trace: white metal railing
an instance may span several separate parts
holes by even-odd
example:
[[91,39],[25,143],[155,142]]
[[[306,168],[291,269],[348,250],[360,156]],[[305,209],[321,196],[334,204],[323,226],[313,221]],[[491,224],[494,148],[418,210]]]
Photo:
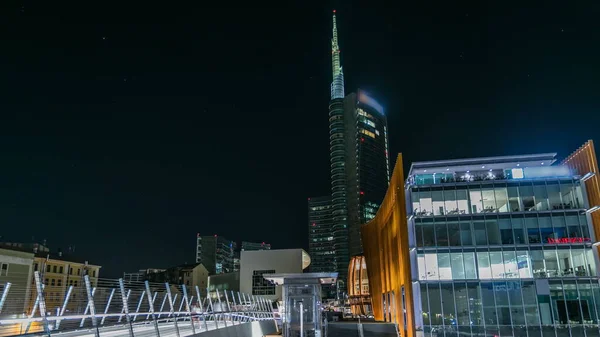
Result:
[[[90,336],[100,337],[104,332],[113,336],[142,336],[183,337],[207,331],[259,320],[273,320],[277,327],[271,301],[262,297],[230,291],[201,291],[198,286],[172,285],[168,283],[128,282],[123,280],[91,279],[87,275],[83,277],[79,287],[72,285],[61,287],[49,286],[42,282],[42,276],[36,271],[33,276],[33,284],[21,285],[7,283],[0,286],[0,337],[23,335],[44,335],[50,337],[55,334],[74,336]],[[56,302],[57,297],[62,299]]]

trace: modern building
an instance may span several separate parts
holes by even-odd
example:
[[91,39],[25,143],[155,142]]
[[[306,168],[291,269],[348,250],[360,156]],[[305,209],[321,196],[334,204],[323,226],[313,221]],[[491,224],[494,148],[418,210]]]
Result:
[[197,233],[197,239],[196,262],[201,263],[206,267],[210,275],[231,272],[235,271],[234,264],[235,252],[237,247],[236,243],[223,237],[217,235],[209,236],[202,236]]
[[241,251],[241,258],[240,283],[240,291],[247,294],[258,295],[273,300],[282,300],[281,287],[270,283],[263,278],[263,274],[301,273],[310,265],[311,261],[310,257],[307,252],[302,249],[285,249],[281,250]]
[[403,175],[401,154],[398,159],[386,197],[375,218],[362,228],[375,319],[398,323],[403,336],[448,336],[465,335],[500,336],[600,336],[600,293],[596,228],[593,218],[600,205],[600,190],[596,174],[598,166],[591,140],[561,164],[556,164],[556,153],[421,162],[413,163],[405,181]]
[[333,223],[332,232],[334,238],[335,268],[343,287],[348,272],[347,268],[351,256],[362,254],[360,225],[373,218],[384,196],[389,183],[389,170],[387,124],[383,108],[378,102],[362,90],[345,96],[343,70],[341,64],[335,10],[333,17],[331,101],[329,105],[330,149],[332,196],[331,203]]
[[[331,196],[325,196],[321,197],[314,197],[308,198],[308,221],[309,243],[309,254],[311,258],[310,272],[330,272],[335,270],[335,253],[332,229],[333,222],[331,204]],[[327,285],[323,285],[321,294],[326,298],[335,298],[337,291],[336,286]]]
[[30,283],[33,276],[33,262],[34,256],[33,252],[28,252],[16,250],[0,248],[0,295],[1,297],[8,283],[12,284],[8,290],[6,299],[2,308],[2,314],[21,314],[26,312],[31,290]]
[[308,199],[308,219],[309,241],[309,254],[311,258],[310,272],[330,272],[335,262],[332,228],[333,221],[331,211],[331,196],[325,196],[323,197],[312,197]]
[[264,242],[256,243],[252,242],[242,241],[241,247],[241,251],[245,251],[264,250],[269,250],[271,249],[271,245]]

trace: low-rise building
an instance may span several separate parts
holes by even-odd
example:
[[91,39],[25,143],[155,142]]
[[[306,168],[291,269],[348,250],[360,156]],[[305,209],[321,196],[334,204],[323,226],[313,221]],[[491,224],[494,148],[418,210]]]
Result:
[[240,282],[240,292],[253,295],[257,295],[274,300],[282,300],[281,286],[276,286],[267,281],[263,278],[263,274],[301,273],[310,265],[311,259],[307,252],[302,249],[283,249],[281,250],[268,250],[246,251],[241,251]]
[[0,248],[0,297],[6,288],[9,282],[11,284],[8,290],[7,297],[2,310],[3,314],[22,314],[27,308],[26,300],[30,295],[30,289],[29,285],[33,274],[33,265],[34,253]]

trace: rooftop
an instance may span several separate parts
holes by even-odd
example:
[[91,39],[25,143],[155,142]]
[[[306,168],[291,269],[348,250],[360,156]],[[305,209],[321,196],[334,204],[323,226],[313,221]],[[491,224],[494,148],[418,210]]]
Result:
[[556,153],[545,153],[541,154],[535,154],[508,156],[486,157],[445,160],[421,162],[413,162],[409,171],[409,176],[418,174],[449,173],[489,170],[500,170],[519,167],[530,167],[549,166],[556,162]]

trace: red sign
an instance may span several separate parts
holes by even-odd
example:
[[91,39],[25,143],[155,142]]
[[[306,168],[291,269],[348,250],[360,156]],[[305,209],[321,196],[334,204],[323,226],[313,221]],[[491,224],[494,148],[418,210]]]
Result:
[[591,238],[575,237],[573,238],[558,238],[556,239],[552,238],[548,238],[548,243],[553,243],[557,244],[562,243],[578,243],[591,242]]

